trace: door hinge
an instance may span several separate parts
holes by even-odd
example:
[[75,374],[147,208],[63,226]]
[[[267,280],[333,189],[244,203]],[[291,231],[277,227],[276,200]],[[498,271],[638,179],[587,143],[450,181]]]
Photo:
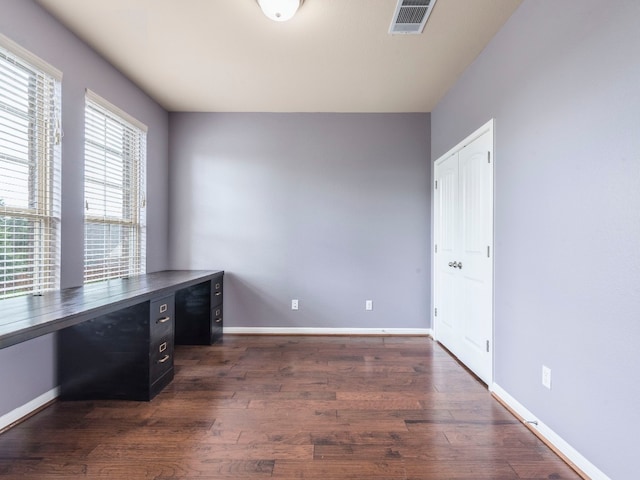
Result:
[[490,350],[490,343],[488,339],[486,342],[486,352],[488,353]]
[[437,308],[435,308],[435,315],[437,318],[437,312],[438,314]]
[[436,243],[435,245],[435,253],[439,252],[438,251],[438,247]]
[[438,182],[436,179],[435,184],[435,188],[437,191],[438,186]]
[[490,258],[490,246],[487,246],[487,257]]
[[488,163],[491,163],[491,153],[492,152],[488,151],[487,156]]

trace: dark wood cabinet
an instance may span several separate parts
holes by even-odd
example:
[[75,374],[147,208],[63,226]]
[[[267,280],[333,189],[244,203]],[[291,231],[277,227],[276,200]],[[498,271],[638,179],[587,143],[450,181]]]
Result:
[[176,293],[176,324],[175,343],[187,345],[211,345],[222,338],[223,328],[223,274],[221,273],[209,281],[188,290],[181,290]]
[[61,398],[65,400],[98,399],[150,400],[173,379],[174,311],[174,296],[170,295],[156,300],[148,301],[106,314],[62,330],[58,334],[58,366]]

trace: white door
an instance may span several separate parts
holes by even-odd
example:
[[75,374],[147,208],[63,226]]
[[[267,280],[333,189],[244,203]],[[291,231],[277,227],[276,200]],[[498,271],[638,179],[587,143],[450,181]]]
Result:
[[436,242],[434,295],[437,312],[435,319],[436,339],[442,343],[489,386],[492,382],[493,360],[492,350],[493,325],[493,133],[490,127],[468,142],[463,142],[459,149],[440,159],[436,163],[435,225],[435,238]]
[[459,237],[458,212],[458,152],[437,162],[435,170],[435,199],[434,203],[435,213],[435,242],[437,251],[435,257],[435,276],[436,280],[434,289],[436,324],[436,338],[452,352],[457,351],[458,335],[458,326],[456,320],[458,316],[457,299],[457,272],[451,268],[451,262],[458,256],[459,248],[458,241]]

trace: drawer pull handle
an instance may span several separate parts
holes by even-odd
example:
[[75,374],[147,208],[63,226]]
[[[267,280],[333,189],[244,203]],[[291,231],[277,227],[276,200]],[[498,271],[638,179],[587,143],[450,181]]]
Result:
[[170,355],[165,355],[164,357],[158,360],[159,365],[160,364],[164,363],[170,359]]
[[166,312],[168,308],[168,304],[162,304],[159,309],[160,313],[162,313]]
[[166,350],[167,346],[167,342],[162,343],[159,347],[159,352],[161,353]]
[[159,318],[156,323],[165,323],[169,321],[172,318],[168,316],[160,318]]
[[222,318],[217,318],[215,321],[216,323],[220,323],[222,322]]
[[222,292],[217,292],[216,291],[215,296],[221,296],[222,294]]

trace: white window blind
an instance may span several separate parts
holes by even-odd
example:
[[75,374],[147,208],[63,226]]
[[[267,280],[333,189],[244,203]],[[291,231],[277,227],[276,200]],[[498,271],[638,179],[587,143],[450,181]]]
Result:
[[39,293],[59,288],[60,164],[60,123],[61,73],[0,34],[0,298]]
[[127,277],[145,273],[146,267],[145,167],[146,161],[146,127],[91,91],[87,91],[85,107],[85,171],[84,175],[85,217],[85,251],[84,282],[88,283],[107,279]]

